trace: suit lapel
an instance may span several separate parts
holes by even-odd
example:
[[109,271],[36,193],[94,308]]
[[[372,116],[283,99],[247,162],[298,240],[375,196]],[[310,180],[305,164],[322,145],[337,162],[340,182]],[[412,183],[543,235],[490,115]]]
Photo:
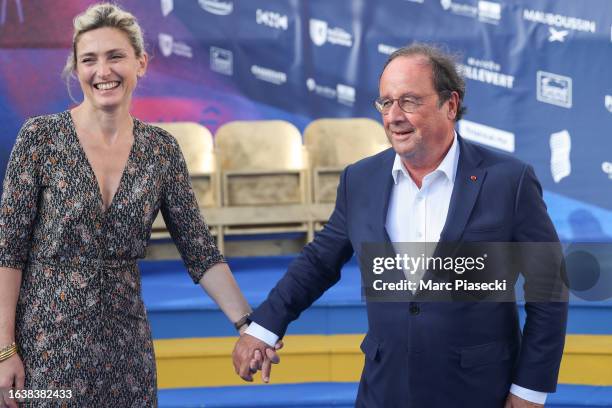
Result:
[[458,163],[458,167],[452,194],[448,213],[445,225],[440,236],[440,242],[451,242],[458,241],[461,237],[466,224],[470,216],[476,201],[486,174],[486,170],[478,167],[482,159],[476,149],[468,143],[466,143],[459,137],[460,154]]
[[372,242],[391,242],[386,229],[386,221],[391,191],[392,191],[393,181],[391,173],[395,156],[393,149],[388,149],[383,156],[381,166],[379,166],[374,175],[373,179],[374,184],[371,189],[372,195],[372,206],[370,209],[370,229],[372,233]]

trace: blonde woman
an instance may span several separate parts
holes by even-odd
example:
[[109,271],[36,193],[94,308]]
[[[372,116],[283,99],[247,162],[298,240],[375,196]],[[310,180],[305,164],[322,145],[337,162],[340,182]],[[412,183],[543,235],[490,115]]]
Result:
[[[48,390],[70,390],[70,394],[55,394],[54,398],[64,397],[69,406],[147,407],[156,405],[156,370],[150,330],[141,296],[140,276],[136,261],[144,256],[153,220],[160,209],[192,279],[203,287],[219,305],[228,318],[243,330],[250,310],[200,214],[190,183],[183,157],[174,138],[164,131],[133,118],[129,112],[132,95],[138,81],[146,72],[148,59],[144,48],[142,31],[133,15],[112,4],[96,4],[74,19],[73,48],[65,68],[65,74],[76,76],[85,99],[71,111],[28,119],[19,133],[7,168],[0,210],[0,388],[4,389],[2,405],[16,406],[7,389]],[[45,402],[57,406],[57,398]]]

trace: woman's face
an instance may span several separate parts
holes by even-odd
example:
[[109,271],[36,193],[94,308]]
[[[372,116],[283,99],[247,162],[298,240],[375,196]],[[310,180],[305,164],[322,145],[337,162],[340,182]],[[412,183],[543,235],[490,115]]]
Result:
[[130,43],[126,34],[118,29],[105,27],[86,32],[80,36],[76,45],[76,73],[86,101],[91,104],[94,108],[108,111],[122,107],[129,108],[132,94],[136,86],[138,77],[144,75],[147,64],[147,57],[144,52],[141,57],[137,57],[134,49]]

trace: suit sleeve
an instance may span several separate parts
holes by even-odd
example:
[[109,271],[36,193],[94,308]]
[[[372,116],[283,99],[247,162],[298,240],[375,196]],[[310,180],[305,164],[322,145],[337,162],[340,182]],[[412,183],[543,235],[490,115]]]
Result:
[[290,322],[294,320],[329,288],[339,281],[342,266],[351,258],[353,251],[348,235],[347,198],[347,182],[350,165],[341,175],[337,193],[335,208],[324,228],[315,238],[312,242],[305,246],[299,255],[290,265],[286,273],[271,291],[265,301],[253,312],[251,319],[258,324],[283,338]]
[[[521,242],[527,254],[523,254],[522,259],[527,259],[529,264],[524,266],[526,302],[525,306],[526,318],[520,352],[514,376],[513,383],[532,390],[544,392],[555,392],[564,345],[568,310],[565,288],[558,286],[562,254],[555,229],[547,213],[545,204],[542,198],[542,190],[531,166],[525,166],[521,177],[515,204],[515,218],[513,234],[513,241]],[[554,301],[542,301],[550,298]]]

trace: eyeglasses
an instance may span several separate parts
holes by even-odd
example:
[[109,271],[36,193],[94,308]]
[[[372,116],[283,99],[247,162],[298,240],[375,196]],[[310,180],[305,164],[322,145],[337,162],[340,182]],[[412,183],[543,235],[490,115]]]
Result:
[[384,115],[388,114],[396,100],[400,109],[406,113],[414,113],[423,103],[423,99],[433,95],[438,95],[435,93],[432,94],[426,95],[419,97],[408,95],[403,95],[396,99],[380,97],[374,100],[374,105],[377,110]]

